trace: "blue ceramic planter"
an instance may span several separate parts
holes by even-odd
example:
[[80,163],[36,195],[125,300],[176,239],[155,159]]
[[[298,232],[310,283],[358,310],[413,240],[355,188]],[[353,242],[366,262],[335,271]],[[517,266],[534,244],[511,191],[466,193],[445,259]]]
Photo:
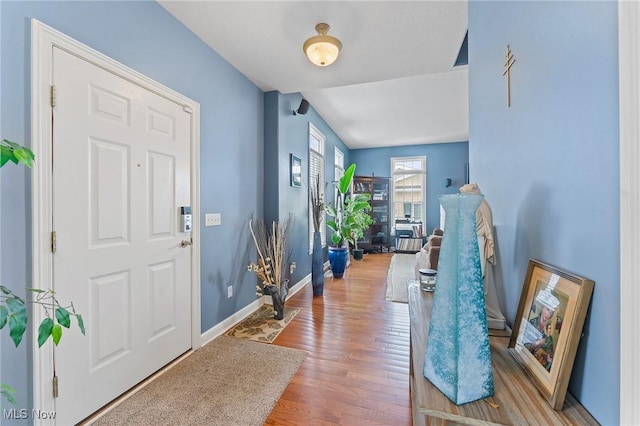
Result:
[[330,246],[328,250],[328,256],[331,267],[331,270],[334,278],[342,278],[345,270],[349,254],[348,248],[344,247],[332,247]]

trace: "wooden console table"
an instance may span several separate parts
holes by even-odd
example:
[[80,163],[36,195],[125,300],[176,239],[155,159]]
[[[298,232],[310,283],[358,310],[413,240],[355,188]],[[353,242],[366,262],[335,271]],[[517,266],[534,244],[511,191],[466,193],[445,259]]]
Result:
[[490,336],[490,340],[495,392],[493,397],[480,400],[458,406],[453,403],[423,376],[423,364],[433,297],[433,293],[421,291],[417,282],[411,282],[408,287],[408,299],[410,318],[410,389],[412,401],[413,426],[459,424],[486,425],[598,425],[597,421],[567,392],[563,411],[555,411],[538,391],[518,364],[509,353],[507,349],[509,338]]

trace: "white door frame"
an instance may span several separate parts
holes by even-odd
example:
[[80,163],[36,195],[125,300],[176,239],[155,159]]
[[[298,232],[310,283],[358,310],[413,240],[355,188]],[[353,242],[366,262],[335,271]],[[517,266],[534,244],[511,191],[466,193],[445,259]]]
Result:
[[620,152],[620,336],[620,425],[640,425],[640,348],[640,289],[638,285],[640,281],[640,265],[638,261],[640,257],[640,173],[638,169],[640,165],[640,37],[640,4],[634,1],[618,1],[619,42],[619,76]]
[[[52,230],[52,184],[51,180],[52,140],[50,93],[52,79],[52,53],[55,46],[182,106],[184,110],[191,113],[191,193],[193,222],[192,227],[193,240],[191,262],[191,289],[192,293],[191,344],[193,350],[201,346],[200,270],[200,254],[199,187],[200,107],[198,103],[164,86],[36,20],[31,19],[31,112],[32,148],[36,157],[32,173],[32,288],[52,289],[52,272],[53,258],[50,245],[50,237]],[[33,351],[33,408],[48,411],[56,409],[52,382],[53,372],[53,347],[50,341],[41,348]],[[42,311],[35,309],[31,329],[36,337],[39,322],[44,318]]]

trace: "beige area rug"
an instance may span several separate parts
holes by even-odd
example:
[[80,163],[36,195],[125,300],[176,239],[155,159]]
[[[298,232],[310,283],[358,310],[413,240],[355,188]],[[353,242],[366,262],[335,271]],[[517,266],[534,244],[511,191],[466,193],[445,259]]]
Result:
[[387,283],[386,300],[397,302],[407,303],[408,301],[407,284],[409,280],[415,280],[415,254],[410,254],[396,253],[392,258],[388,272]]
[[273,317],[273,307],[270,305],[263,305],[257,310],[228,331],[224,334],[232,337],[266,343],[272,343],[279,334],[286,326],[297,314],[301,308],[295,308],[287,307],[285,303],[284,316],[283,320],[275,320]]
[[258,343],[224,336],[220,336],[171,368],[93,423],[93,425],[235,425],[242,426],[263,425],[266,419],[307,355],[305,351]]

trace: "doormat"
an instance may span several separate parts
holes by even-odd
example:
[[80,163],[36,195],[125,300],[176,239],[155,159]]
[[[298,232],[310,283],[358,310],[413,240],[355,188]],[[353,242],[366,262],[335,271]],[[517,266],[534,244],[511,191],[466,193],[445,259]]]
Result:
[[262,426],[284,391],[306,357],[308,352],[274,345],[267,345],[223,336],[219,336],[172,367],[125,400],[120,401],[107,411],[88,423],[93,426],[133,426],[164,425],[180,426],[203,425],[227,425]]
[[284,318],[276,321],[273,317],[273,307],[270,305],[262,305],[261,307],[238,324],[226,332],[225,335],[242,339],[266,343],[272,343],[275,339],[286,326],[297,314],[302,309],[285,306],[284,313]]

